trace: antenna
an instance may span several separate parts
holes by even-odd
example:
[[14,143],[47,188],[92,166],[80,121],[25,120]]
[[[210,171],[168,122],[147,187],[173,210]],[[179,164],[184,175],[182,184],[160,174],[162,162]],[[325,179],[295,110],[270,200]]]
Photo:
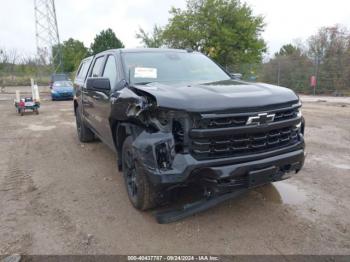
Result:
[[[60,41],[59,36],[55,6],[54,0],[34,0],[35,21],[36,35],[37,55],[39,62],[44,65],[51,64],[53,67],[54,72],[60,71],[62,66],[62,58]],[[53,47],[55,47],[55,52],[51,52]]]

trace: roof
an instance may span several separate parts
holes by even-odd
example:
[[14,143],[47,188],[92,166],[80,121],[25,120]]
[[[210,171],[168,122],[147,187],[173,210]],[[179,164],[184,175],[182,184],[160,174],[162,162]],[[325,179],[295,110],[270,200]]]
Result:
[[188,50],[182,49],[161,48],[160,48],[122,48],[118,49],[112,49],[104,51],[98,54],[101,54],[105,52],[110,52],[112,51],[122,53],[136,53],[141,52],[139,53],[150,52],[179,52],[183,53],[188,52]]

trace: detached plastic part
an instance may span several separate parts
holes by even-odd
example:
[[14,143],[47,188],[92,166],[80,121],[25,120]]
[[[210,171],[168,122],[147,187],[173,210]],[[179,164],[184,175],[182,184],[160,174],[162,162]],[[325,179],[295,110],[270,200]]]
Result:
[[177,221],[193,215],[200,212],[204,211],[225,201],[231,199],[238,197],[244,193],[248,191],[248,189],[241,189],[230,193],[228,193],[210,198],[201,200],[196,202],[184,205],[182,208],[162,211],[155,213],[155,218],[159,224],[165,224],[175,222]]

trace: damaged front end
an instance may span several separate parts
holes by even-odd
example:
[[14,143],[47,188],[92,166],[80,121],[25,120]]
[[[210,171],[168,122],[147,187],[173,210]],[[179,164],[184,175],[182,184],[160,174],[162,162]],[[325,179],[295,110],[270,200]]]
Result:
[[171,175],[175,171],[182,172],[182,169],[185,163],[180,164],[179,157],[189,152],[188,143],[188,131],[191,124],[191,118],[189,114],[185,112],[169,110],[156,107],[150,107],[144,114],[143,123],[145,127],[135,138],[134,143],[134,149],[137,156],[143,163],[144,169],[145,172],[150,173],[151,182],[155,184],[167,182],[163,179],[167,174]]
[[156,99],[152,96],[136,89],[126,88],[114,96],[112,94],[112,109],[111,116],[117,121],[119,125],[123,125],[128,131],[128,135],[132,135],[134,140],[134,148],[137,155],[141,159],[144,164],[146,169],[153,172],[165,171],[171,169],[176,154],[189,151],[185,147],[188,132],[184,132],[190,126],[190,117],[188,113],[160,108],[157,104]]
[[251,112],[222,114],[193,112],[189,112],[179,109],[170,109],[158,106],[156,98],[146,92],[131,88],[127,89],[114,100],[114,116],[118,116],[119,123],[128,131],[124,131],[133,137],[133,149],[135,158],[143,172],[154,187],[159,204],[166,203],[173,199],[184,188],[190,188],[190,192],[199,192],[199,201],[184,205],[178,210],[172,210],[160,213],[156,215],[158,222],[163,223],[172,222],[192,214],[206,209],[223,201],[240,195],[250,188],[264,184],[285,179],[302,168],[304,161],[304,150],[303,125],[302,120],[298,112],[300,105],[291,104],[287,106],[269,109],[268,112],[276,115],[275,121],[262,126],[256,127],[246,124],[248,117],[257,115],[261,111]]

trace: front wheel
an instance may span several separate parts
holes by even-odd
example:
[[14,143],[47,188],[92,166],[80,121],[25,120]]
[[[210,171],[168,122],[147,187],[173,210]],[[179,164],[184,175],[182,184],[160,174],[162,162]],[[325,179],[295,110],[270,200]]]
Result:
[[148,180],[147,176],[145,175],[137,161],[133,151],[132,144],[133,140],[131,136],[130,136],[125,139],[123,144],[122,155],[122,162],[123,174],[128,195],[129,198],[134,207],[140,210],[146,210],[152,208],[156,206],[156,195],[154,189],[152,185]]
[[80,141],[83,142],[90,142],[94,140],[94,134],[85,124],[82,118],[81,119],[81,114],[78,108],[76,110],[76,124],[78,136]]

